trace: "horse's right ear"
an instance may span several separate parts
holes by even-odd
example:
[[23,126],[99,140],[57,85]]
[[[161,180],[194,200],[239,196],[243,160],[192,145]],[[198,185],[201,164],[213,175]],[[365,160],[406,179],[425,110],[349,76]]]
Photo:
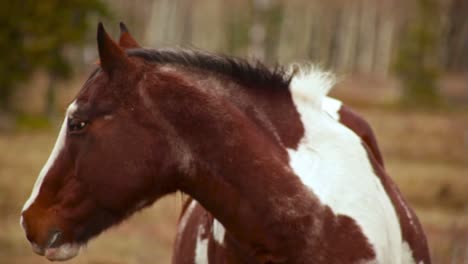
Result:
[[98,52],[99,50],[100,64],[102,69],[110,75],[117,70],[129,69],[128,68],[131,64],[131,63],[125,52],[118,44],[114,42],[106,32],[104,28],[102,23],[99,22],[97,32]]
[[119,43],[120,47],[124,48],[125,49],[137,48],[141,48],[141,47],[131,35],[128,30],[126,26],[123,22],[120,22],[120,36]]

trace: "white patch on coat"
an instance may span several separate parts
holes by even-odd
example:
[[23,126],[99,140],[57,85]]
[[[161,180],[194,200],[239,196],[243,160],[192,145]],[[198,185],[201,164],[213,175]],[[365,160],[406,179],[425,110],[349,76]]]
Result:
[[184,231],[188,221],[197,203],[196,200],[192,200],[182,216],[179,222],[178,227],[178,232],[177,230],[178,235],[177,235],[178,237],[182,236],[183,231]]
[[[403,242],[402,245],[402,262],[400,263],[409,264],[416,264],[415,260],[413,258],[412,251],[408,243],[407,242]],[[423,261],[421,261],[417,264],[424,264]]]
[[322,107],[324,111],[328,114],[334,119],[338,121],[340,120],[340,116],[339,112],[340,108],[341,110],[342,102],[336,99],[327,96],[323,98]]
[[402,263],[405,259],[402,250],[402,239],[399,221],[394,208],[379,179],[374,173],[372,166],[358,136],[324,111],[322,101],[334,82],[328,74],[313,71],[308,74],[304,72],[294,77],[291,82],[291,90],[293,99],[305,128],[305,133],[297,149],[288,149],[290,160],[290,166],[303,182],[307,186],[315,193],[322,203],[328,205],[334,213],[348,216],[355,220],[368,240],[375,250],[377,263]]
[[224,226],[217,220],[215,218],[213,221],[212,234],[214,239],[219,245],[223,245],[224,244],[225,230]]
[[68,117],[72,115],[76,111],[77,107],[77,103],[74,101],[68,108],[57,139],[54,147],[46,163],[41,170],[37,179],[35,183],[31,194],[29,198],[26,202],[23,207],[22,212],[26,211],[34,202],[38,195],[43,181],[48,172],[53,165],[59,154],[65,145],[66,134],[67,130],[67,123]]
[[198,230],[195,248],[195,256],[194,263],[197,264],[208,264],[208,239],[206,238],[202,238],[203,234],[205,233],[205,229],[203,225],[201,223],[198,228]]

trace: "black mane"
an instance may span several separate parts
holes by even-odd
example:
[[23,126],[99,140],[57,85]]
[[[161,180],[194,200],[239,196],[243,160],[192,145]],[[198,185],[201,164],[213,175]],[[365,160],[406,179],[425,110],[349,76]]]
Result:
[[127,55],[140,57],[150,62],[160,64],[169,64],[178,65],[189,68],[193,68],[221,75],[230,78],[234,81],[249,85],[254,85],[262,87],[272,87],[288,89],[292,75],[286,73],[283,67],[276,66],[272,69],[258,61],[250,62],[244,59],[222,55],[213,54],[201,51],[189,49],[149,49],[140,48],[127,50]]

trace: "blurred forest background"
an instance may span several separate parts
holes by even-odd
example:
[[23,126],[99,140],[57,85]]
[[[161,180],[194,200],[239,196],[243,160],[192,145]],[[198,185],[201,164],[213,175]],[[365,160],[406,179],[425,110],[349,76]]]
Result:
[[[18,223],[21,206],[28,196],[37,175],[52,148],[64,110],[86,79],[97,58],[95,34],[97,21],[104,21],[107,30],[117,37],[119,20],[125,22],[134,36],[145,47],[191,47],[248,58],[257,58],[270,65],[309,61],[336,73],[340,81],[331,93],[362,113],[374,128],[386,161],[387,169],[419,215],[427,233],[434,263],[468,263],[468,0],[287,0],[134,0],[40,0],[11,1],[0,0],[0,208],[0,263],[47,263],[33,254]],[[171,196],[92,242],[89,249],[71,263],[168,263],[180,204],[177,196]]]

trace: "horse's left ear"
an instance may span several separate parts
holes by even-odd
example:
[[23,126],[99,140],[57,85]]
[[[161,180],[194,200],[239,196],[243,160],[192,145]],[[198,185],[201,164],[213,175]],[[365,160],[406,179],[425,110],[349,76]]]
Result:
[[129,68],[132,64],[125,52],[118,44],[114,42],[106,32],[104,28],[102,23],[98,24],[97,36],[98,48],[100,60],[100,64],[104,71],[111,75],[115,72],[119,70],[125,70]]
[[128,30],[126,26],[123,22],[120,22],[120,36],[119,43],[120,47],[124,48],[125,49],[137,48],[141,48],[141,47],[131,35]]

